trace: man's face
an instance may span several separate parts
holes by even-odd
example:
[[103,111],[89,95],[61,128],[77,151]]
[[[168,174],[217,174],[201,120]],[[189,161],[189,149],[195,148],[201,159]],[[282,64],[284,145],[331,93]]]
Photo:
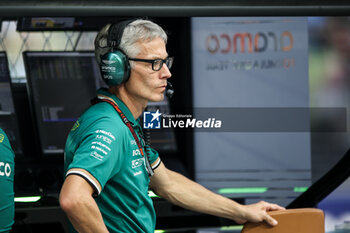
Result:
[[[128,92],[141,101],[151,101],[153,102],[162,101],[164,97],[164,93],[166,89],[167,79],[171,77],[171,73],[165,63],[159,71],[152,70],[152,64],[144,62],[134,61],[129,80],[125,83]],[[164,41],[160,38],[155,38],[154,40],[148,41],[139,42],[138,45],[141,52],[137,56],[132,58],[147,59],[166,59],[168,56],[166,50]]]

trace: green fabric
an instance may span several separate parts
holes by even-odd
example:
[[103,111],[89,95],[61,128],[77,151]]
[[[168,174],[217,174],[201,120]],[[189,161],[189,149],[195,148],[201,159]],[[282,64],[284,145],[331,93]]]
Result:
[[0,127],[0,232],[7,232],[11,229],[14,222],[14,193],[13,189],[14,175],[14,159],[15,155],[12,149],[8,138],[4,131]]
[[[91,106],[78,120],[73,127],[67,139],[65,153],[65,172],[72,168],[81,168],[87,171],[99,182],[102,187],[102,191],[95,199],[98,206],[101,212],[105,223],[110,232],[154,232],[155,226],[155,213],[152,201],[148,194],[149,179],[144,160],[130,131],[123,122],[118,114],[110,104],[103,102]],[[100,89],[97,93],[108,96],[114,100],[131,123],[137,135],[142,130],[140,126],[124,103],[116,97],[108,92],[104,89]],[[153,150],[149,156],[151,164],[158,159],[158,153]]]

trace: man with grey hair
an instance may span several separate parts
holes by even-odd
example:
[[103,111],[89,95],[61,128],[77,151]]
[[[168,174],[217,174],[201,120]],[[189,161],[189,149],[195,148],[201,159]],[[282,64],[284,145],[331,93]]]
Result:
[[109,87],[108,89],[100,89],[94,103],[78,120],[73,127],[67,139],[65,153],[65,166],[66,178],[60,194],[60,205],[67,215],[74,228],[79,232],[154,232],[155,226],[155,213],[152,202],[148,194],[149,186],[157,194],[175,204],[192,210],[223,217],[233,220],[241,224],[247,221],[257,222],[264,221],[274,226],[277,222],[268,215],[266,211],[284,209],[277,205],[264,202],[260,202],[252,205],[241,205],[229,199],[211,192],[200,185],[175,172],[168,170],[161,161],[157,152],[143,143],[142,129],[137,120],[145,109],[149,101],[162,101],[167,87],[167,81],[171,76],[170,69],[174,58],[168,57],[166,49],[167,36],[163,29],[153,22],[146,20],[130,20],[106,26],[99,32],[95,40],[95,49],[96,57],[100,67],[102,77]]

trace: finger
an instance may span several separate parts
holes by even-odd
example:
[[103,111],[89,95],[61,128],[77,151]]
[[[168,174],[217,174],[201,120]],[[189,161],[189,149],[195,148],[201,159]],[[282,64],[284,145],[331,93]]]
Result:
[[272,226],[276,226],[278,223],[276,220],[267,214],[266,215],[264,221],[268,223],[268,224]]
[[270,204],[267,209],[268,211],[281,210],[285,210],[285,208],[280,206],[276,204]]
[[277,205],[276,206],[276,210],[286,210],[285,207],[284,207]]

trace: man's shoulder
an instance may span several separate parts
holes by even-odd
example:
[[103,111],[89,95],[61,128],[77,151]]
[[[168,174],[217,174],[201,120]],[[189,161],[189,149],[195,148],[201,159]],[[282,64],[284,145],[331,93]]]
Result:
[[113,122],[117,124],[124,124],[118,114],[110,104],[102,102],[91,106],[84,112],[80,118],[83,120],[88,120],[96,122],[104,122],[102,121],[109,122]]
[[[110,107],[108,103],[99,103],[89,107],[79,118],[74,125],[69,133],[66,143],[66,152],[68,155],[67,151],[71,150],[75,151],[78,146],[82,146],[83,141],[89,142],[89,140],[98,141],[111,145],[115,141],[120,141],[127,137],[126,133],[128,129],[125,129],[125,125],[122,121],[119,116],[112,107]],[[88,144],[88,148],[92,145]]]
[[74,131],[79,128],[79,134],[83,133],[88,133],[88,134],[97,130],[103,130],[117,134],[122,134],[126,130],[125,125],[118,114],[114,109],[114,108],[107,103],[98,103],[88,108],[81,116],[75,124],[71,130]]

